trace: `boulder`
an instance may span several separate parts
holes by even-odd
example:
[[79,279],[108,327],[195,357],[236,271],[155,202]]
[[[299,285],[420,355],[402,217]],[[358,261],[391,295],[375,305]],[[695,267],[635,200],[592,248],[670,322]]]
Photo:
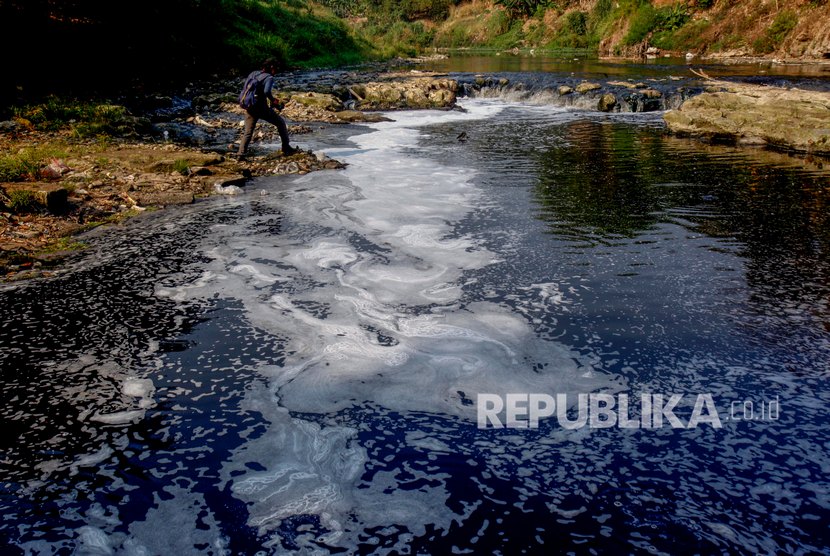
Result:
[[333,95],[313,92],[308,92],[304,93],[296,93],[290,95],[290,99],[306,107],[315,107],[327,111],[337,111],[343,108],[342,102]]
[[678,109],[664,113],[664,119],[670,131],[677,134],[698,136],[710,139],[727,139],[742,143],[764,144],[795,151],[826,155],[830,155],[830,93],[778,87],[720,82],[710,82],[709,91],[686,100]]
[[455,105],[458,86],[457,81],[444,77],[417,77],[385,82],[371,82],[350,88],[358,95],[361,108],[379,110],[394,109],[447,108]]
[[617,104],[617,99],[613,94],[609,93],[604,93],[600,98],[598,102],[598,110],[605,112],[610,112],[614,109]]
[[293,121],[304,122],[316,122],[339,123],[342,121],[332,111],[315,104],[303,104],[296,99],[299,97],[292,97],[285,105],[281,112],[283,116]]
[[155,191],[133,191],[128,193],[128,198],[136,205],[140,207],[181,205],[194,203],[194,196],[192,192],[179,190]]
[[571,94],[574,90],[572,87],[564,85],[558,87],[558,94],[561,96],[568,95],[566,94]]
[[607,85],[612,86],[622,87],[630,89],[633,89],[637,87],[637,84],[634,83],[629,81],[628,82],[624,81],[609,81],[608,80]]
[[577,93],[583,94],[591,91],[600,89],[602,86],[596,83],[587,82],[583,82],[577,85],[575,89]]

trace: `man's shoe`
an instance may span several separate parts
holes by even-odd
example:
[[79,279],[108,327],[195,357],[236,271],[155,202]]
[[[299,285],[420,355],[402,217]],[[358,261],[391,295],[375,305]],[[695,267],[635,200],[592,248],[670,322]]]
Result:
[[300,152],[300,149],[290,146],[289,146],[282,149],[282,152],[284,156],[289,156],[297,153]]

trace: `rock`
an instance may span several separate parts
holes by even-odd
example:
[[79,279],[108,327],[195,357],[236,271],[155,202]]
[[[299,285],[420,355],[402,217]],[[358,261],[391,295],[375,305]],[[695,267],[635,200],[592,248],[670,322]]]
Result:
[[13,231],[13,235],[20,238],[27,239],[33,239],[43,235],[43,232],[39,230],[33,230],[31,231]]
[[289,99],[307,107],[315,107],[327,111],[337,111],[343,108],[342,104],[337,98],[330,94],[317,93],[313,92],[292,94]]
[[67,207],[68,195],[68,190],[61,185],[56,183],[49,183],[39,182],[31,183],[20,182],[4,184],[6,195],[10,197],[23,196],[29,197],[34,204],[45,208],[53,213],[59,213],[65,211]]
[[294,121],[303,121],[307,122],[312,121],[334,123],[341,123],[341,121],[335,114],[335,113],[314,104],[306,105],[298,102],[296,98],[293,98],[286,103],[281,112],[284,117]]
[[192,118],[192,121],[194,124],[209,128],[213,128],[220,127],[220,124],[215,123],[207,121],[199,115],[197,115]]
[[10,120],[0,122],[0,132],[13,132],[18,130],[22,127],[17,122]]
[[631,82],[615,81],[609,81],[606,85],[613,86],[624,87],[630,89],[634,89],[637,85]]
[[224,161],[224,157],[211,153],[189,153],[186,155],[174,158],[169,158],[165,157],[153,161],[145,167],[146,171],[161,173],[179,173],[180,164],[185,163],[192,168],[211,166],[217,165]]
[[43,179],[58,179],[65,174],[72,170],[60,159],[51,159],[50,163],[46,166],[38,171],[38,175]]
[[651,99],[660,98],[663,96],[661,92],[655,89],[646,89],[639,91],[644,97]]
[[361,107],[372,109],[408,109],[431,108],[446,108],[451,107],[455,104],[458,87],[457,81],[444,77],[416,77],[386,82],[372,82],[364,84],[361,88],[363,93]]
[[343,122],[370,122],[392,121],[390,118],[377,113],[366,113],[354,110],[343,110],[335,113],[333,115]]
[[613,94],[609,93],[604,93],[600,98],[598,104],[598,110],[605,112],[610,112],[614,109],[617,104],[617,99]]
[[237,186],[244,185],[247,181],[247,177],[243,175],[234,175],[225,177],[215,182],[214,187],[220,187]]
[[561,96],[568,95],[566,94],[571,94],[574,90],[572,87],[564,85],[558,87],[558,94]]
[[577,85],[575,89],[577,93],[583,94],[591,91],[600,89],[601,85],[595,83],[587,82],[583,82]]
[[138,191],[130,192],[127,196],[134,204],[140,207],[157,206],[166,206],[190,204],[194,202],[194,194],[188,191],[171,190],[169,191]]
[[728,139],[743,143],[759,143],[795,151],[826,155],[830,154],[830,93],[777,87],[723,82],[710,82],[710,90],[719,89],[712,92],[706,92],[686,100],[678,109],[664,113],[664,119],[670,131],[677,134],[698,136],[709,139]]

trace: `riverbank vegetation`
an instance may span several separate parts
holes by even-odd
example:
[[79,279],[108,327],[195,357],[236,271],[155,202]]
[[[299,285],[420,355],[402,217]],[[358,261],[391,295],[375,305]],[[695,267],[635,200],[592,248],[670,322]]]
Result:
[[269,56],[279,58],[291,67],[317,67],[347,64],[376,57],[373,47],[327,7],[304,0],[146,0],[125,10],[124,4],[105,0],[89,0],[82,2],[52,2],[48,0],[6,0],[0,4],[0,42],[7,62],[0,90],[0,107],[7,118],[10,105],[42,100],[48,94],[67,96],[106,96],[116,92],[131,91],[137,95],[166,86],[180,86],[191,81],[245,73]]
[[643,56],[650,47],[665,52],[742,56],[830,58],[830,1],[822,0],[452,0],[147,0],[125,12],[123,5],[109,1],[55,2],[48,0],[6,0],[0,4],[0,46],[8,53],[6,74],[0,86],[0,116],[9,117],[8,107],[55,93],[63,95],[104,95],[127,90],[138,96],[166,85],[178,87],[191,81],[243,74],[266,56],[278,57],[287,67],[304,68],[340,66],[364,61],[425,54],[436,48],[556,49],[585,48],[602,55]]
[[433,23],[434,32],[433,47],[475,47],[551,49],[583,48],[608,56],[643,56],[650,47],[667,52],[705,54],[728,56],[776,56],[786,58],[830,58],[830,4],[825,0],[750,0],[739,2],[732,0],[470,0],[451,6],[446,17]]

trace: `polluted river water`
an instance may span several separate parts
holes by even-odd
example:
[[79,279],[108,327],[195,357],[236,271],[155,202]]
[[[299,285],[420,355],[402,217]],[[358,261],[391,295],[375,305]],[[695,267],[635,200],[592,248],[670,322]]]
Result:
[[830,298],[827,207],[830,173],[820,161],[753,148],[707,144],[666,135],[660,111],[609,113],[497,94],[460,97],[458,111],[391,111],[385,123],[323,127],[298,141],[346,164],[346,169],[252,179],[240,195],[208,198],[189,206],[142,215],[116,228],[94,230],[84,238],[90,244],[52,278],[3,285],[0,330],[4,438],[0,463],[0,543],[7,554],[552,554],[580,553],[819,554],[830,548],[829,422]]

